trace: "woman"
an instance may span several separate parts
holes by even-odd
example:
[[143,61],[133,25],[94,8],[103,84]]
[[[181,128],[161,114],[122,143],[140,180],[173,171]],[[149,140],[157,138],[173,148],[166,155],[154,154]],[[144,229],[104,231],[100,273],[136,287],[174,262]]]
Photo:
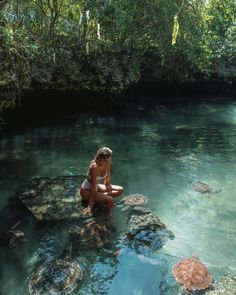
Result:
[[[88,206],[85,211],[85,213],[89,213],[92,211],[94,203],[100,202],[100,203],[104,204],[107,209],[107,213],[111,213],[114,201],[113,202],[113,197],[119,196],[123,192],[123,188],[120,186],[110,184],[111,171],[111,167],[112,151],[109,147],[103,147],[98,150],[94,159],[90,163],[87,175],[87,177],[82,184],[80,190],[80,194],[83,199],[88,202]],[[104,180],[104,184],[99,184],[100,180]]]

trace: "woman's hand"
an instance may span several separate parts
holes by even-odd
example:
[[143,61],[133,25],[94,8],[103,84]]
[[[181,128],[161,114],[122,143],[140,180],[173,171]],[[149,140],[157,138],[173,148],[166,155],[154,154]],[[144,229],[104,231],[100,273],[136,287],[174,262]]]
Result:
[[90,209],[92,211],[94,203],[93,199],[90,199],[88,205],[88,206]]
[[83,215],[87,215],[91,214],[91,208],[89,206],[87,207],[83,210]]
[[92,212],[93,207],[92,207],[89,205],[84,209],[83,214],[84,215],[90,215]]
[[93,208],[94,202],[93,200],[90,200],[87,207],[84,209],[83,213],[84,215],[88,215],[92,212]]
[[112,191],[112,186],[109,184],[105,184],[106,188],[106,190],[107,192]]

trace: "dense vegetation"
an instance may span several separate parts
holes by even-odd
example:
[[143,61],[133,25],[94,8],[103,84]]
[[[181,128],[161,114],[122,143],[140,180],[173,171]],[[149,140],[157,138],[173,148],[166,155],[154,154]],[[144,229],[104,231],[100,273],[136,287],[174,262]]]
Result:
[[66,91],[70,90],[79,91],[85,90],[97,93],[121,93],[129,87],[138,83],[147,83],[159,81],[191,81],[195,79],[211,79],[215,77],[220,77],[231,79],[235,79],[236,53],[236,4],[235,0],[136,0],[0,0],[0,110],[15,106],[17,99],[24,89],[46,89]]

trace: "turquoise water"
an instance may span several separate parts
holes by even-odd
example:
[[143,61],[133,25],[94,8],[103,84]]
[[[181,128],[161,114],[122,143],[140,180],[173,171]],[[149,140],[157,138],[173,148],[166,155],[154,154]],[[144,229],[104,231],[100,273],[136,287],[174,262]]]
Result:
[[[49,226],[46,232],[44,227],[36,224],[34,220],[29,214],[16,204],[9,205],[9,199],[17,194],[32,177],[86,174],[88,164],[98,147],[107,146],[113,148],[113,159],[112,182],[121,185],[125,188],[125,195],[139,193],[148,196],[149,206],[161,219],[174,234],[176,238],[168,241],[162,249],[150,256],[138,255],[131,249],[125,247],[119,256],[114,258],[110,249],[106,249],[105,254],[101,251],[92,251],[87,254],[94,258],[91,271],[85,276],[83,284],[72,294],[100,294],[155,295],[160,294],[177,295],[180,290],[171,273],[171,267],[181,258],[198,255],[216,281],[220,276],[236,271],[236,205],[235,201],[236,183],[236,103],[221,104],[212,101],[211,103],[185,104],[170,107],[162,106],[147,107],[143,106],[116,114],[85,114],[68,118],[57,124],[29,129],[0,138],[0,200],[1,232],[10,228],[20,219],[19,228],[25,232],[25,240],[14,249],[1,249],[0,294],[28,294],[28,278],[42,257],[52,256],[57,252],[59,241],[57,232]],[[205,181],[215,189],[223,189],[219,194],[203,195],[191,189],[193,181]],[[123,216],[119,208],[114,208],[113,225],[122,230]]]

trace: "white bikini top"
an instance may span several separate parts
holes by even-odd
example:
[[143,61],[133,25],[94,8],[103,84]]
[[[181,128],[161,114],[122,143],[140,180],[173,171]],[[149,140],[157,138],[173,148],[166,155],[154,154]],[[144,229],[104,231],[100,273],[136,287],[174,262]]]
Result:
[[[98,181],[99,181],[105,178],[106,176],[107,178],[108,172],[107,170],[106,173],[104,176],[100,176],[100,170],[98,165],[98,173],[97,177],[96,177]],[[89,182],[91,182],[90,179],[91,179],[89,175],[89,170],[87,173],[87,178]]]

